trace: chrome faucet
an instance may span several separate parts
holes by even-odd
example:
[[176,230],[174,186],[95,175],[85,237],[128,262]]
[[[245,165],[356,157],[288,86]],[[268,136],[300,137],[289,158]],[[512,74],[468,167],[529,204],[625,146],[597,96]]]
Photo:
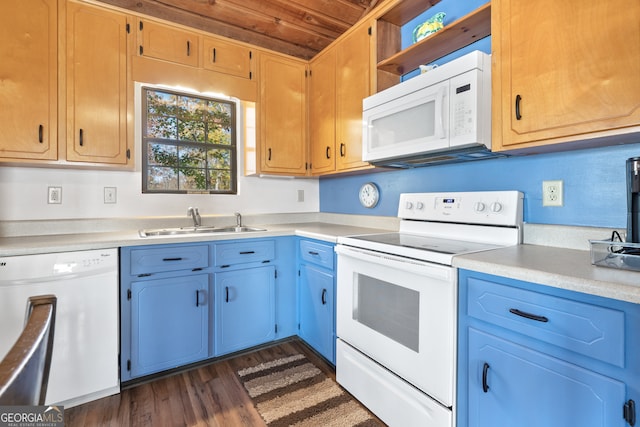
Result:
[[198,208],[189,207],[187,211],[187,216],[191,216],[193,220],[194,226],[195,227],[199,227],[201,224],[201,217],[199,213]]
[[238,212],[234,213],[234,214],[236,217],[236,227],[242,227],[242,217],[240,213]]

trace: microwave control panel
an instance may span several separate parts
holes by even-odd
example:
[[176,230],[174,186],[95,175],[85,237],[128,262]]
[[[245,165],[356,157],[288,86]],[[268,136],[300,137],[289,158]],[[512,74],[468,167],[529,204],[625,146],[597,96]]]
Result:
[[474,70],[463,73],[451,79],[450,86],[450,146],[461,146],[468,144],[481,143],[487,145],[490,139],[490,133],[487,139],[487,133],[490,129],[491,106],[490,101],[490,76],[487,81],[487,71]]

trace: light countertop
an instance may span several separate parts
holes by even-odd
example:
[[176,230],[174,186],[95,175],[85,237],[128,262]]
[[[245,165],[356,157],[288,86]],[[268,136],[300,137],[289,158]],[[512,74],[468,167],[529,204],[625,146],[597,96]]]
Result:
[[[516,246],[454,257],[453,266],[460,268],[606,297],[640,304],[640,272],[627,271],[591,265],[589,250],[564,248],[537,244],[524,244]],[[282,236],[298,236],[336,243],[338,237],[351,235],[387,232],[394,229],[396,224],[385,218],[380,218],[376,221],[364,221],[358,217],[345,219],[341,216],[326,215],[311,221],[266,223],[250,222],[251,226],[265,228],[265,232],[230,233],[174,236],[140,237],[137,229],[102,232],[85,232],[30,236],[0,237],[0,256],[12,256],[42,253],[61,252],[145,245],[214,241],[251,238],[262,238]],[[590,236],[598,237],[603,230],[586,230]],[[582,235],[577,241],[586,242]]]
[[287,224],[250,224],[256,227],[264,228],[268,231],[236,233],[206,233],[195,235],[178,235],[168,236],[140,237],[137,230],[131,230],[91,233],[59,234],[36,236],[26,236],[4,237],[0,238],[0,256],[10,256],[98,249],[132,246],[162,244],[215,241],[252,238],[259,238],[283,236],[300,236],[335,243],[338,237],[348,235],[378,233],[389,231],[385,229],[319,222],[307,222]]
[[554,287],[616,299],[640,304],[640,272],[591,265],[590,251],[526,244],[511,247],[459,256],[454,258],[453,265],[456,267],[499,276],[541,284]]

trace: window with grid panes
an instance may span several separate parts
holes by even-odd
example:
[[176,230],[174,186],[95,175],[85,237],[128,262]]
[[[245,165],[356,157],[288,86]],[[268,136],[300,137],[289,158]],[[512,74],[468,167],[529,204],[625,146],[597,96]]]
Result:
[[236,105],[233,101],[218,99],[154,88],[144,87],[142,95],[142,149],[143,193],[191,193],[236,194],[237,188],[237,176],[236,159],[237,155],[236,132]]

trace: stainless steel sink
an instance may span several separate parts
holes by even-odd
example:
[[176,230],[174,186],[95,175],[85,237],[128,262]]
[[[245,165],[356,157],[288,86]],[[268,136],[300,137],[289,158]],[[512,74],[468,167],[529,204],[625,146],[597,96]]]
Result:
[[199,226],[197,227],[180,227],[172,228],[150,229],[143,229],[139,230],[140,237],[162,236],[183,235],[193,235],[217,233],[240,233],[251,232],[266,231],[266,229],[246,226],[234,226],[219,228],[204,226]]
[[232,227],[228,227],[216,229],[217,232],[221,232],[224,233],[229,232],[238,233],[247,232],[266,231],[266,229],[259,228],[246,226],[230,226]]

